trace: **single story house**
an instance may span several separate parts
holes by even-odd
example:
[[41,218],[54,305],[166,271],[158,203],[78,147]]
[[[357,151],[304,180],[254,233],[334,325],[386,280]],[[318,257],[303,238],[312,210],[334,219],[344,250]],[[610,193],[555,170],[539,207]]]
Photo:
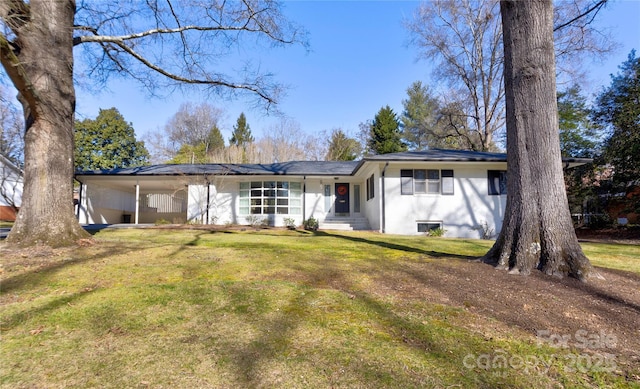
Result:
[[[446,236],[480,238],[482,225],[498,233],[501,226],[506,202],[506,154],[452,150],[430,150],[369,156],[359,161],[297,161],[267,164],[193,164],[159,165],[109,170],[77,172],[76,179],[81,183],[78,216],[80,224],[154,223],[162,219],[174,223],[231,224],[250,224],[263,221],[273,226],[284,226],[286,219],[294,219],[297,226],[312,217],[318,220],[321,229],[364,229],[402,235],[421,234],[438,227],[446,230]],[[567,167],[587,163],[587,159],[564,159]]]
[[15,221],[17,211],[21,205],[22,194],[23,190],[23,174],[22,170],[7,158],[0,154],[0,220],[5,221]]

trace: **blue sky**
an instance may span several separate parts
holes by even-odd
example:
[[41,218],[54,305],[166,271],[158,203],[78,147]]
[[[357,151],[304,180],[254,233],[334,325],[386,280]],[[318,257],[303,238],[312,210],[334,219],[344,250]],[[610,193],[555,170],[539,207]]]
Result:
[[[406,90],[412,82],[420,80],[425,84],[435,87],[430,76],[431,66],[423,61],[417,61],[418,49],[406,44],[409,36],[402,24],[420,4],[416,1],[287,1],[285,5],[285,13],[289,18],[302,25],[309,31],[311,49],[308,53],[299,46],[273,50],[255,59],[262,63],[261,67],[275,74],[276,81],[290,87],[279,105],[279,110],[298,123],[303,131],[314,134],[337,127],[355,134],[359,123],[372,119],[381,107],[388,105],[398,114],[402,111],[402,100],[406,98]],[[133,82],[115,81],[109,84],[109,88],[96,96],[78,88],[77,95],[77,118],[95,118],[100,108],[116,107],[133,126],[138,136],[161,129],[184,101],[201,102],[206,98],[194,92],[186,96],[177,92],[165,98],[151,98]],[[604,62],[589,64],[589,77],[582,89],[591,95],[610,83],[610,74],[614,74],[632,49],[640,50],[640,0],[613,0],[600,15],[599,25],[612,29],[621,47]],[[227,142],[231,129],[240,113],[244,111],[253,134],[259,137],[278,121],[278,117],[266,115],[264,110],[251,108],[251,101],[245,100],[228,101],[214,96],[207,100],[227,113],[220,127]]]

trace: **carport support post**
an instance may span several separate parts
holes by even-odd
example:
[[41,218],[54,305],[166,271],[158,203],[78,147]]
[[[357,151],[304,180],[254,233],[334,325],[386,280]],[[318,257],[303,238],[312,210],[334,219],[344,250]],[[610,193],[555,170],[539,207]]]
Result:
[[136,182],[135,189],[136,194],[134,195],[136,196],[135,203],[135,223],[136,225],[139,224],[139,201],[140,189],[139,182]]

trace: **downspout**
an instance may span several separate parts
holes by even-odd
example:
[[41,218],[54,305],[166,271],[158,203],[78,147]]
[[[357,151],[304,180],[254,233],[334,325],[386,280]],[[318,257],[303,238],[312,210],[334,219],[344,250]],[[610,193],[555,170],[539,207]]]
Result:
[[303,176],[303,185],[302,208],[302,218],[303,224],[306,219],[306,176]]
[[389,162],[387,161],[381,173],[381,197],[380,195],[381,201],[381,233],[385,233],[386,225],[386,219],[385,214],[386,216],[385,197],[385,176],[386,170],[389,164]]
[[135,209],[134,224],[139,224],[139,217],[140,189],[139,181],[136,181],[135,190],[135,197],[136,195],[135,204]]
[[210,184],[207,179],[206,183],[207,187],[206,212],[206,222],[205,224],[209,225],[209,219],[210,199]]
[[81,181],[77,180],[80,184],[78,196],[78,203],[76,212],[76,216],[79,222],[80,218],[80,213],[82,204],[83,190],[84,185]]

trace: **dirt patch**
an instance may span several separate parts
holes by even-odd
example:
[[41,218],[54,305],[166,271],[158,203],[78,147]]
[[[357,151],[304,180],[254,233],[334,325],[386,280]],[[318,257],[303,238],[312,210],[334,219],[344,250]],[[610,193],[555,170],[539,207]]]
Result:
[[[396,295],[400,298],[428,299],[435,303],[458,306],[487,319],[463,325],[491,337],[509,338],[523,332],[543,342],[566,340],[568,346],[591,352],[614,354],[619,366],[628,365],[622,370],[640,372],[640,276],[629,272],[596,268],[605,279],[592,279],[587,284],[571,278],[561,279],[535,272],[528,276],[514,275],[479,262],[459,260],[441,260],[420,264],[408,264],[377,278],[375,293]],[[640,375],[631,379],[640,381]],[[488,329],[488,323],[496,323]]]
[[580,228],[576,229],[576,234],[579,240],[584,241],[609,242],[623,244],[629,244],[640,245],[640,227],[633,227],[629,228],[620,228],[598,229],[594,229]]

